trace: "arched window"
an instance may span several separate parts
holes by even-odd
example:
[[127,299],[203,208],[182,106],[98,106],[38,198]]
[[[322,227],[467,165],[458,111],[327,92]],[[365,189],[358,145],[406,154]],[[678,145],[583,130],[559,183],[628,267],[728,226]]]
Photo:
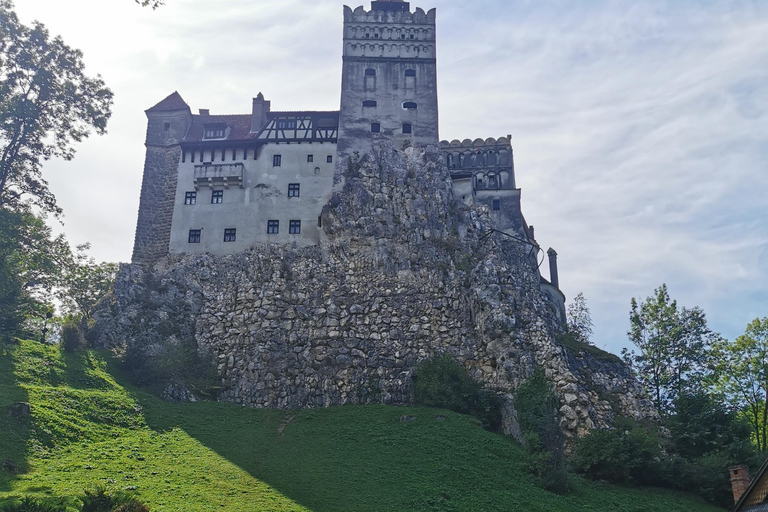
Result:
[[495,166],[497,163],[497,158],[496,154],[492,151],[489,151],[487,158],[487,165],[490,166]]
[[365,107],[377,107],[377,101],[373,100],[365,100],[362,102],[362,106]]
[[454,159],[453,155],[449,153],[447,156],[447,165],[449,169],[451,168],[455,168],[454,163]]
[[417,103],[413,102],[404,102],[402,106],[403,106],[404,109],[417,109]]
[[414,69],[406,69],[405,72],[405,77],[415,77],[416,75],[416,70]]
[[376,70],[372,68],[369,68],[365,69],[365,76],[376,76]]
[[483,153],[479,152],[478,152],[475,159],[475,165],[478,166],[485,166],[485,159]]

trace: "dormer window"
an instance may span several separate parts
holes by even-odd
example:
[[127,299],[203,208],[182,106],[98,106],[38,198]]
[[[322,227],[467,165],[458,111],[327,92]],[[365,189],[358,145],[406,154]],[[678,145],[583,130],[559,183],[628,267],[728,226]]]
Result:
[[226,138],[226,134],[227,126],[222,124],[217,125],[204,125],[204,139],[222,139]]

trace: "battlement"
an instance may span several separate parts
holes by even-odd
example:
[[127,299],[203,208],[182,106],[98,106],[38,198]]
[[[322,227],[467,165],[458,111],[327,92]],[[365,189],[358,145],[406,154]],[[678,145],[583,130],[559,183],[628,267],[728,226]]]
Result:
[[493,148],[503,146],[511,149],[511,135],[497,139],[489,138],[484,140],[479,138],[474,140],[469,139],[465,139],[462,141],[455,139],[451,141],[444,140],[440,142],[441,149],[445,151],[466,150],[475,150]]
[[436,21],[436,9],[433,8],[426,12],[422,9],[417,7],[414,12],[399,10],[393,10],[373,9],[366,11],[362,5],[353,10],[345,4],[344,9],[344,22],[347,23],[359,22],[364,23],[382,23],[405,24],[435,25]]

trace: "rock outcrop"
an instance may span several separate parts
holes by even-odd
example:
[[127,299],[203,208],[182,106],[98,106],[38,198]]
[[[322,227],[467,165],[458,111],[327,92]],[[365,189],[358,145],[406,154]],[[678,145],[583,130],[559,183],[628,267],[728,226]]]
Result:
[[407,404],[411,401],[412,382],[418,363],[436,353],[448,353],[491,388],[508,397],[541,365],[562,398],[561,423],[570,437],[595,427],[611,425],[614,414],[651,419],[657,415],[637,381],[619,360],[570,349],[556,342],[561,330],[553,304],[541,293],[537,262],[538,246],[492,231],[487,207],[468,208],[453,199],[450,178],[438,150],[409,148],[403,152],[384,145],[348,165],[322,215],[324,237],[319,247],[260,246],[238,255],[217,257],[209,255],[167,256],[152,268],[122,264],[113,295],[102,302],[96,314],[100,345],[112,348],[132,344],[150,353],[165,345],[187,341],[217,360],[222,400],[254,407],[301,408],[357,403]]

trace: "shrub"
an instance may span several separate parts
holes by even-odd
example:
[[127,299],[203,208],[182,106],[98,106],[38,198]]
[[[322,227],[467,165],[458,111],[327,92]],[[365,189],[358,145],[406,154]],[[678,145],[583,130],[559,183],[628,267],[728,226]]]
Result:
[[423,406],[444,408],[457,412],[474,416],[480,420],[485,428],[496,429],[501,425],[501,417],[499,405],[499,398],[491,391],[484,388],[483,384],[471,378],[465,369],[446,354],[437,356],[425,361],[419,366],[414,391],[416,403]]
[[659,440],[655,433],[644,428],[635,421],[625,418],[620,418],[615,421],[615,429],[596,429],[577,441],[572,459],[572,464],[575,470],[584,474],[591,479],[602,480],[617,484],[664,485],[670,483],[669,470],[669,460],[662,450]]
[[559,423],[558,413],[560,405],[559,399],[541,368],[536,368],[533,377],[519,387],[515,395],[515,404],[521,429],[524,436],[524,445],[530,455],[530,462],[533,473],[538,476],[542,487],[553,492],[564,493],[568,491],[568,486],[564,445],[564,435]]
[[41,498],[26,496],[16,501],[0,506],[0,512],[68,512],[76,509],[68,508],[66,501],[61,498]]
[[68,352],[73,352],[84,347],[85,341],[79,327],[75,321],[68,319],[63,324],[61,328],[61,347]]

